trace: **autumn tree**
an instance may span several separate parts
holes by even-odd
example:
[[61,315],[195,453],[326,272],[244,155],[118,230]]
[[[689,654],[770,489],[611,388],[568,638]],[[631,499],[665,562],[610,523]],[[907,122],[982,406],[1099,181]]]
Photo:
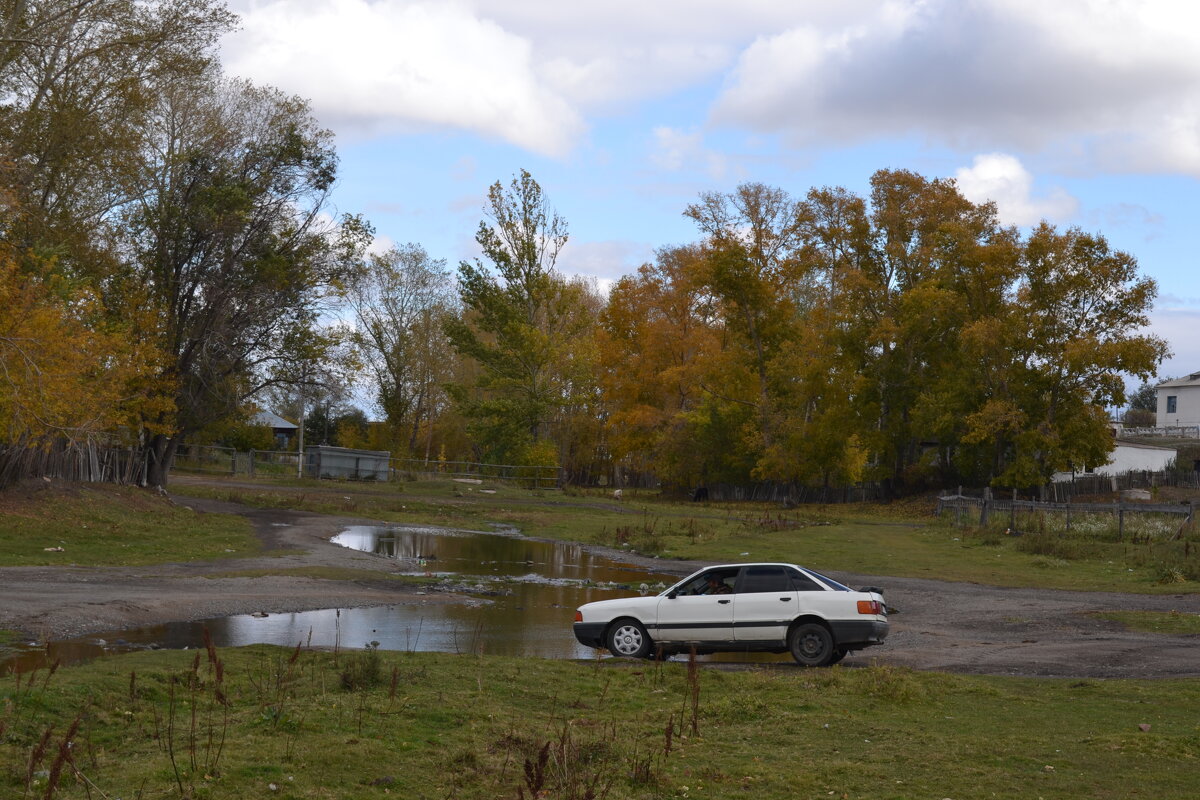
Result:
[[[796,257],[801,240],[799,204],[783,190],[759,184],[743,184],[729,194],[703,193],[698,203],[688,206],[684,214],[694,220],[705,236],[707,285],[722,302],[728,347],[741,351],[736,356],[731,352],[723,390],[713,383],[706,388],[713,396],[727,402],[749,404],[756,419],[754,426],[759,448],[772,448],[776,435],[772,412],[771,361],[778,356],[782,344],[792,336],[796,319],[796,303],[806,277],[804,263]],[[732,371],[741,366],[751,371],[746,381],[749,394],[741,398],[727,391],[732,387]]]
[[[859,198],[842,189],[815,189],[797,204],[778,191],[750,184],[729,195],[706,195],[687,211],[705,234],[685,272],[646,269],[618,284],[603,317],[612,366],[605,379],[612,419],[624,423],[609,439],[626,453],[652,453],[659,474],[683,477],[665,445],[671,424],[688,440],[694,475],[779,480],[828,485],[874,478],[896,493],[935,483],[1039,484],[1071,464],[1101,462],[1111,447],[1103,407],[1123,402],[1123,375],[1149,377],[1166,352],[1163,341],[1141,333],[1156,289],[1128,254],[1111,251],[1102,237],[1041,225],[1027,236],[998,222],[994,205],[970,203],[951,180],[930,179],[899,169],[875,173],[869,198]],[[689,294],[689,284],[712,299],[712,318],[702,326],[716,345],[687,368],[685,390],[665,394],[656,375],[671,375],[662,342],[680,342],[695,319],[661,311]]]
[[636,274],[621,278],[610,292],[609,299],[600,316],[599,343],[601,383],[609,410],[605,436],[615,465],[619,469],[637,474],[655,474],[670,485],[691,486],[710,479],[709,456],[696,446],[695,415],[702,404],[702,384],[720,347],[718,303],[705,282],[702,248],[697,245],[660,249],[654,263],[641,266]]
[[70,284],[49,265],[13,257],[6,248],[0,248],[0,369],[0,443],[38,442],[54,436],[79,441],[106,434],[135,419],[140,399],[126,394],[136,375],[153,367],[130,339],[127,326],[108,324],[100,298],[85,286]]
[[1111,250],[1104,237],[1072,229],[1061,232],[1044,222],[1033,230],[1023,248],[1022,271],[1011,310],[1017,322],[1007,343],[1012,359],[1007,388],[1022,416],[1020,430],[1012,437],[1006,464],[995,480],[1007,486],[1044,484],[1054,472],[1067,470],[1076,465],[1104,463],[1113,447],[1105,408],[1125,404],[1124,374],[1148,380],[1169,351],[1161,338],[1140,332],[1149,322],[1148,313],[1157,290],[1155,281],[1139,274],[1136,259],[1124,252]]

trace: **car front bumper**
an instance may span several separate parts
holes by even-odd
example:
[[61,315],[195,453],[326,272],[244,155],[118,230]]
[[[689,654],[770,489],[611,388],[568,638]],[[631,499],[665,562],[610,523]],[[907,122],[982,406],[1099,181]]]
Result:
[[606,623],[577,623],[573,623],[573,631],[576,638],[580,643],[588,647],[601,648],[606,646],[603,640],[606,626]]

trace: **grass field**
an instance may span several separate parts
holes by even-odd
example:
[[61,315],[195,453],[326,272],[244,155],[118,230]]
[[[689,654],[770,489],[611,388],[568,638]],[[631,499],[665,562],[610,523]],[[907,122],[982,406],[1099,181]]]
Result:
[[665,500],[654,494],[627,493],[620,503],[601,493],[532,492],[499,484],[468,486],[448,481],[423,481],[401,484],[334,484],[309,481],[282,486],[267,481],[224,485],[215,481],[205,485],[177,485],[173,491],[265,507],[296,508],[322,513],[349,514],[391,522],[485,529],[492,523],[513,526],[526,535],[610,546],[670,558],[718,561],[775,560],[801,563],[814,568],[874,575],[924,577],[998,585],[1175,594],[1200,591],[1200,550],[1187,538],[1174,542],[1118,542],[1049,536],[1006,537],[991,531],[957,528],[933,515],[930,503],[806,507],[788,510],[765,504],[702,504]]
[[1165,612],[1131,611],[1096,612],[1093,616],[1118,622],[1128,629],[1152,633],[1192,635],[1200,633],[1200,615],[1175,611]]
[[261,647],[131,654],[49,673],[0,677],[0,795],[14,797],[365,798],[391,796],[411,798],[873,798],[1194,798],[1200,785],[1200,683],[1036,680],[952,676],[876,667],[805,670],[791,666],[743,671],[693,670],[681,663],[573,662],[366,651],[331,653]]
[[104,566],[132,566],[167,562],[233,558],[259,554],[261,546],[246,519],[232,515],[199,514],[142,489],[104,485],[60,485],[0,492],[0,566],[65,565]]

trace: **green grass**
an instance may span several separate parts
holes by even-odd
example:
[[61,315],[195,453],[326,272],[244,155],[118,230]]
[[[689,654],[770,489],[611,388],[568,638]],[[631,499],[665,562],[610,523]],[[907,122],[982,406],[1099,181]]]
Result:
[[1192,613],[1182,613],[1177,611],[1163,612],[1128,611],[1115,611],[1111,612],[1094,612],[1092,616],[1117,622],[1129,629],[1152,633],[1175,634],[1200,634],[1200,615]]
[[[53,797],[330,798],[410,798],[585,797],[588,786],[607,798],[943,798],[1126,798],[1135,786],[1140,797],[1194,798],[1200,777],[1200,682],[1072,681],[971,677],[873,667],[808,670],[787,666],[741,671],[621,661],[568,662],[431,654],[290,651],[258,646],[201,653],[179,651],[130,654],[48,674],[0,677],[0,796],[46,796],[51,776],[60,776]],[[70,749],[58,748],[75,719],[80,722]],[[32,758],[47,730],[51,731],[40,758]]]
[[[283,488],[262,480],[252,488],[218,483],[174,486],[175,491],[262,507],[297,508],[316,512],[359,516],[403,524],[424,524],[486,530],[490,524],[510,525],[530,536],[604,545],[668,558],[715,561],[776,560],[799,563],[818,569],[886,576],[922,577],[1010,586],[1173,594],[1200,591],[1200,550],[1187,541],[1096,541],[1045,536],[1006,537],[997,532],[955,527],[916,504],[827,506],[786,510],[767,504],[698,504],[668,500],[651,493],[628,492],[620,503],[599,492],[532,492],[496,483],[470,486],[444,481],[365,485],[306,481]],[[1088,535],[1077,524],[1074,536]]]
[[125,566],[241,557],[259,554],[261,547],[248,521],[235,515],[199,514],[140,489],[99,485],[76,485],[65,488],[56,487],[25,494],[10,493],[0,494],[0,566],[66,565]]

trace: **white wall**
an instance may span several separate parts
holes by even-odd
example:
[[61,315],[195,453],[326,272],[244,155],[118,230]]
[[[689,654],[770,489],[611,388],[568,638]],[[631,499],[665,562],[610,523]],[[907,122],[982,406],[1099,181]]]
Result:
[[[1186,426],[1193,426],[1200,425],[1200,386],[1182,386],[1178,387],[1162,387],[1157,389],[1157,427]],[[1176,409],[1174,413],[1167,413],[1168,397],[1176,397]]]
[[[1161,471],[1170,467],[1175,460],[1177,453],[1174,449],[1145,447],[1118,442],[1107,464],[1094,468],[1093,475],[1112,475],[1133,470]],[[1074,474],[1070,472],[1063,472],[1052,475],[1052,482],[1070,481]],[[1085,474],[1081,470],[1074,473],[1075,476]]]
[[1097,474],[1112,474],[1134,470],[1160,471],[1168,468],[1176,458],[1176,451],[1169,449],[1140,447],[1118,443],[1115,448],[1109,463],[1096,469]]

